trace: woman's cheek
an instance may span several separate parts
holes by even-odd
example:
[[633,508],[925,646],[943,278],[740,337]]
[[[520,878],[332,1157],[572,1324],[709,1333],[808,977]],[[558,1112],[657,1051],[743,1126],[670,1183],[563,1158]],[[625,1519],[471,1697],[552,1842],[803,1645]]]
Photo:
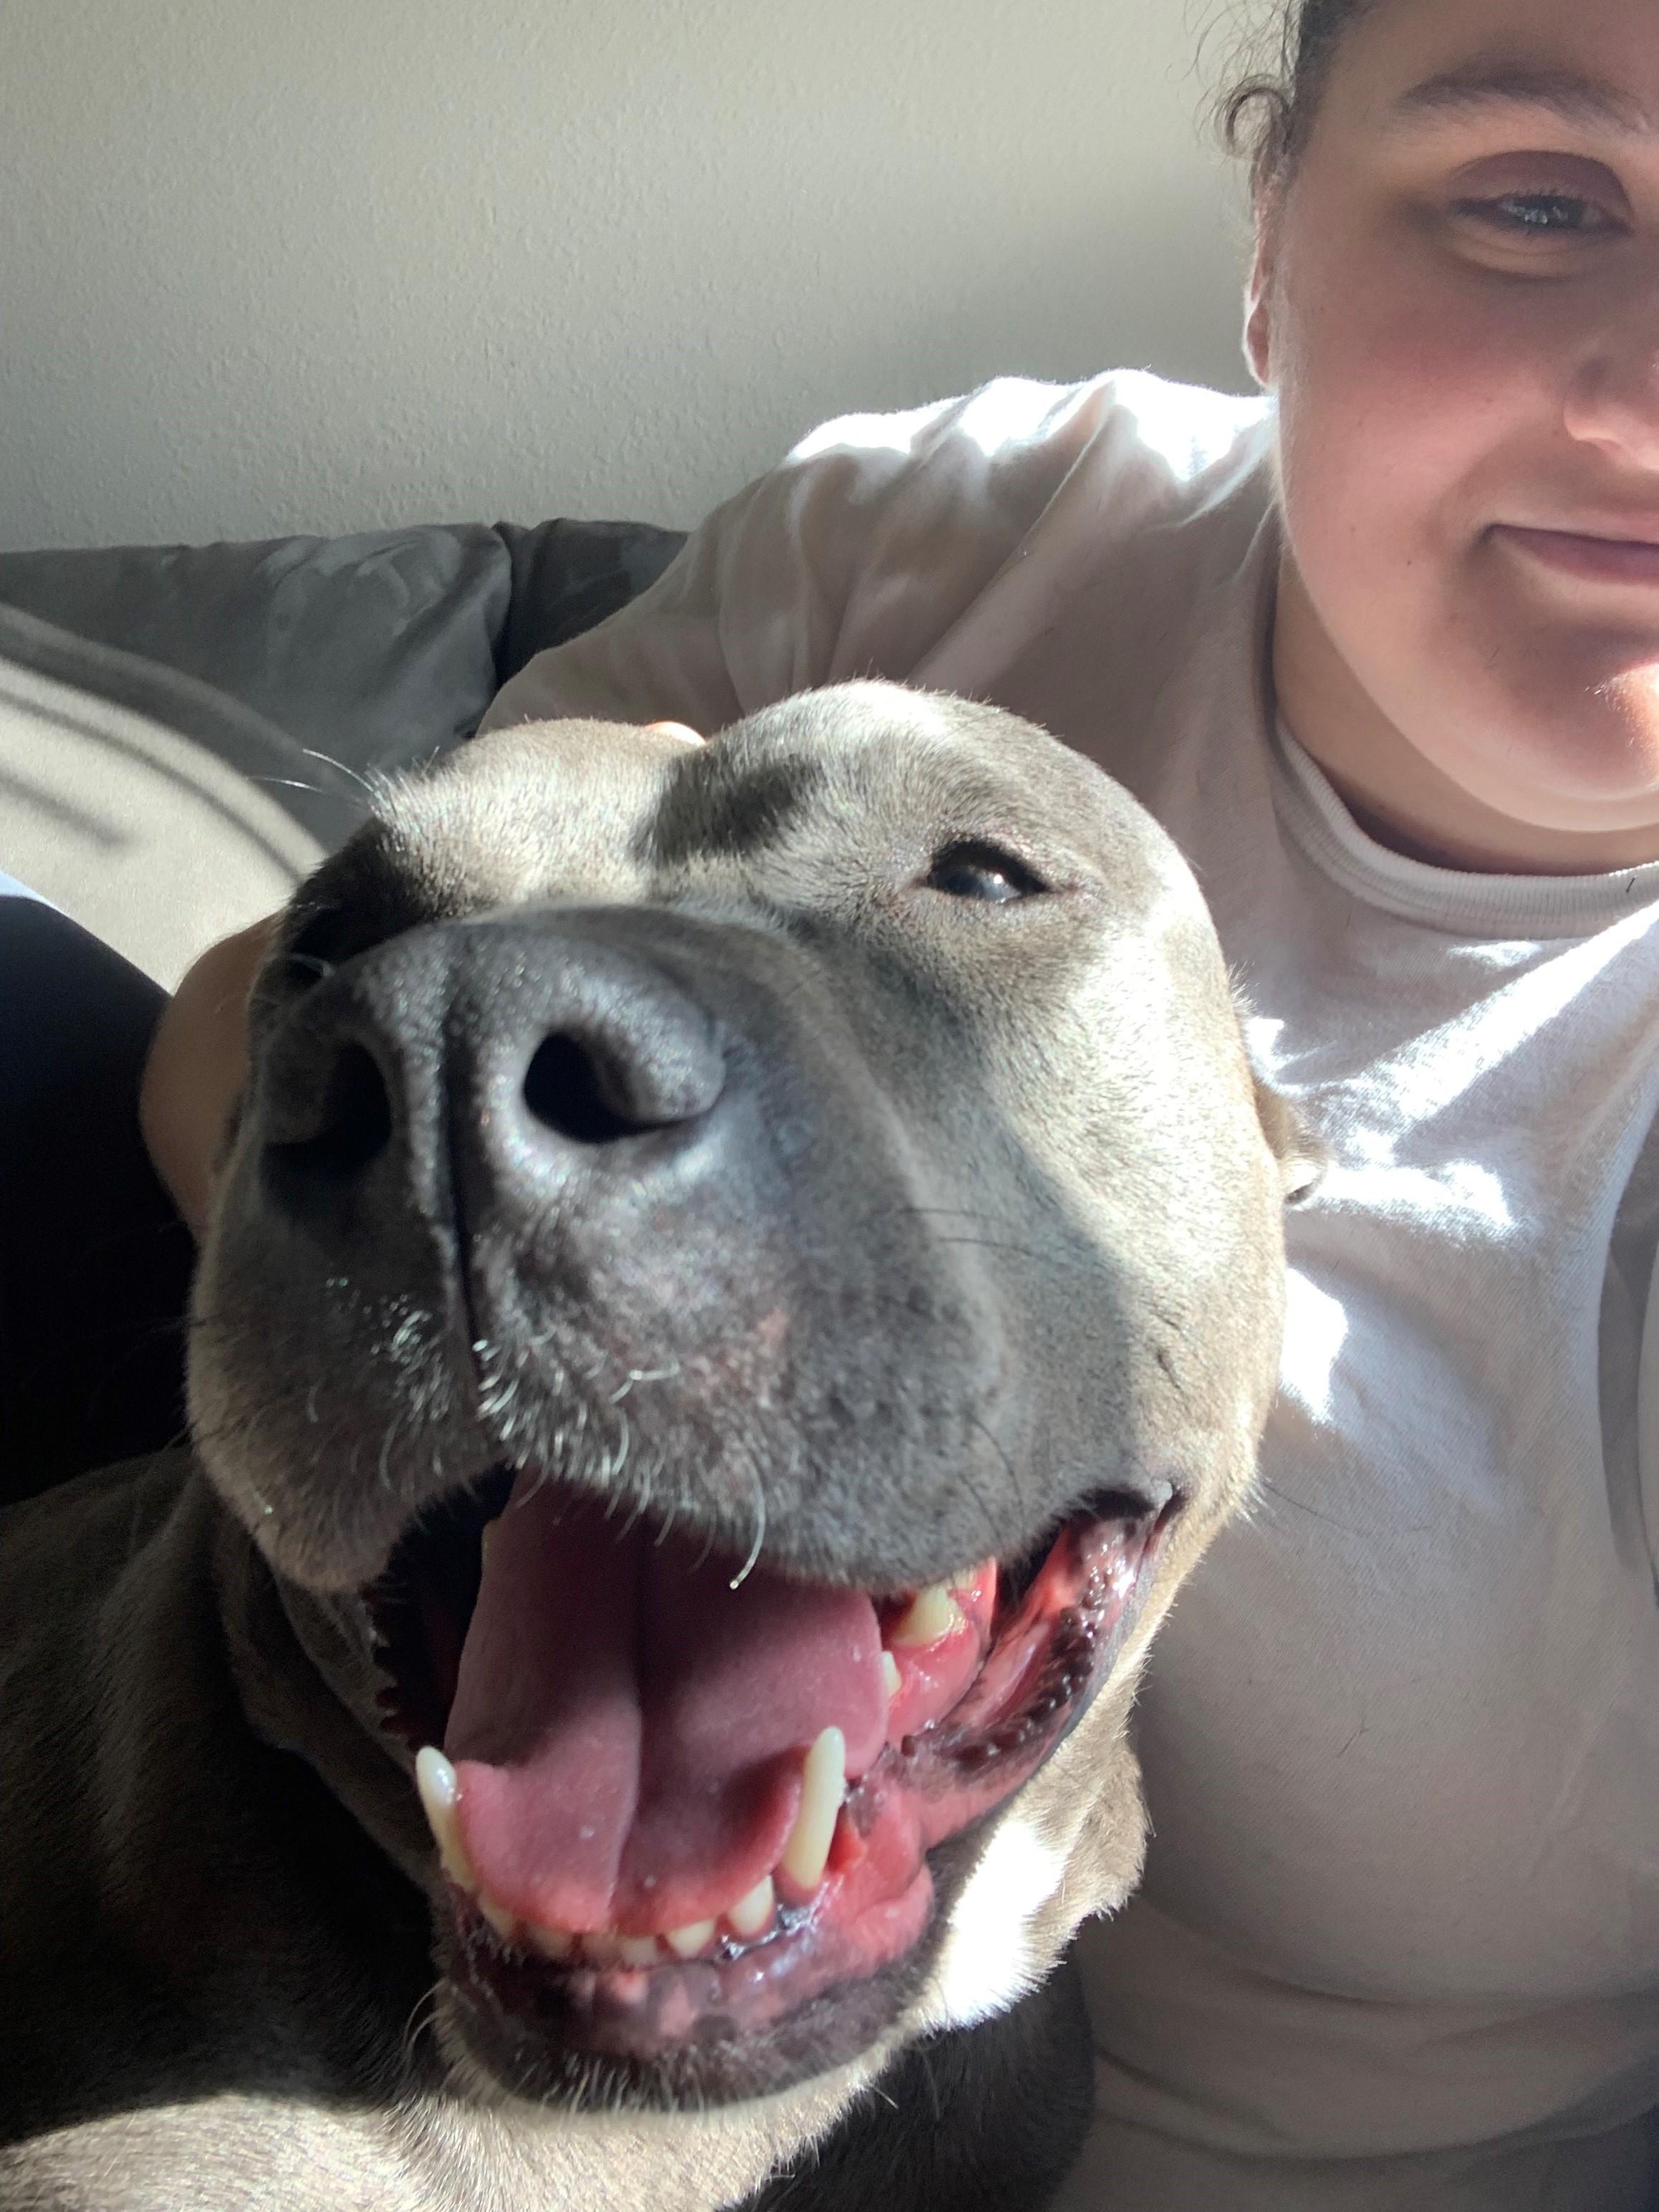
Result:
[[1291,298],[1280,382],[1282,470],[1287,529],[1312,595],[1321,600],[1352,571],[1353,588],[1393,599],[1424,586],[1426,572],[1461,556],[1523,490],[1531,455],[1548,436],[1556,375],[1534,301],[1408,249],[1362,254],[1342,272],[1341,258]]

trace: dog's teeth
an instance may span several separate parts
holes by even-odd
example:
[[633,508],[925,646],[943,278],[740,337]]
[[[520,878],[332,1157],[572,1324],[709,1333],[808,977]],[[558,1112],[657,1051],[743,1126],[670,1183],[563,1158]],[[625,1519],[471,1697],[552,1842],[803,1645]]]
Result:
[[623,1965],[635,1967],[647,1967],[659,1963],[662,1955],[658,1939],[654,1935],[639,1937],[623,1936],[618,1940],[619,1958]]
[[496,1533],[496,1521],[493,1519],[483,1525],[480,1536],[480,1548],[481,1564],[487,1568]]
[[622,1963],[623,1938],[613,1929],[584,1931],[580,1940],[584,1960],[595,1966],[608,1967]]
[[418,1752],[415,1766],[417,1790],[436,1844],[443,1869],[452,1881],[470,1893],[476,1893],[478,1886],[466,1855],[457,1816],[459,1786],[454,1766],[435,1746],[426,1746]]
[[811,1745],[804,1765],[802,1796],[797,1817],[779,1861],[779,1869],[804,1892],[815,1891],[823,1877],[836,1819],[845,1795],[845,1737],[839,1727],[826,1727]]
[[748,1938],[758,1935],[771,1921],[775,1905],[775,1893],[772,1877],[769,1873],[743,1898],[727,1910],[725,1917],[738,1936]]
[[574,1948],[574,1941],[569,1932],[559,1928],[532,1923],[526,1929],[529,1940],[537,1950],[551,1960],[562,1962],[571,1959]]
[[712,1918],[690,1923],[667,1932],[665,1941],[672,1951],[682,1960],[695,1958],[702,1953],[714,1936],[715,1924]]
[[890,1650],[884,1647],[882,1653],[883,1672],[887,1694],[890,1701],[897,1695],[902,1686],[902,1676],[898,1665]]
[[927,1646],[962,1628],[964,1616],[945,1585],[936,1583],[920,1590],[905,1612],[889,1631],[885,1641],[890,1645],[903,1647]]
[[520,1925],[516,1916],[481,1890],[477,1897],[478,1909],[503,1944],[513,1944],[517,1939]]

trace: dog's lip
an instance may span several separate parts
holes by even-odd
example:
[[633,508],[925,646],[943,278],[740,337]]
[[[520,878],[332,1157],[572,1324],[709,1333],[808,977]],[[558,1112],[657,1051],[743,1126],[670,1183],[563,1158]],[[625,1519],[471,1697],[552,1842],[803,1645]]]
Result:
[[1180,1492],[1164,1484],[1154,1494],[1101,1498],[1065,1522],[1030,1573],[1009,1577],[1010,1604],[964,1692],[915,1740],[887,1747],[848,1797],[835,1829],[838,1855],[811,1895],[778,1895],[776,1911],[757,1935],[743,1938],[723,1923],[694,1957],[676,1956],[663,1942],[596,1963],[580,1942],[550,1957],[540,1931],[503,1913],[463,1877],[448,1881],[449,1973],[470,2015],[488,2023],[491,2047],[514,2042],[516,2072],[533,2071],[542,2035],[574,2039],[584,2051],[648,2071],[717,2031],[728,2051],[763,2051],[782,2021],[805,2004],[899,1966],[915,1949],[933,1916],[934,1853],[1000,1809],[1055,1748],[1109,1674],[1143,1607],[1168,1529],[1184,1504]]

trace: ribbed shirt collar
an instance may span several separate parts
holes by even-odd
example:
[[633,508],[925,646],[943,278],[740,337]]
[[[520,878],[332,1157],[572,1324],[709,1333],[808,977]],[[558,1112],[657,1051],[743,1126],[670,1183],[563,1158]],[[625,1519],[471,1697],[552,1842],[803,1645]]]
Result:
[[1659,897],[1659,860],[1613,872],[1577,875],[1488,873],[1440,866],[1395,853],[1375,841],[1359,827],[1323,772],[1279,721],[1273,743],[1275,808],[1288,835],[1322,872],[1359,901],[1401,917],[1462,936],[1538,939],[1586,937]]

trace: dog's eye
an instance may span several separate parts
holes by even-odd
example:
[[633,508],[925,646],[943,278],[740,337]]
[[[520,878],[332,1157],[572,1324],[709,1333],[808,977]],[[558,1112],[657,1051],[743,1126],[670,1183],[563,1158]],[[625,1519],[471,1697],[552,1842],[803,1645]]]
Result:
[[1022,861],[1002,848],[986,842],[963,842],[947,846],[934,855],[928,874],[923,879],[924,887],[955,897],[1000,904],[1042,894],[1048,886]]

